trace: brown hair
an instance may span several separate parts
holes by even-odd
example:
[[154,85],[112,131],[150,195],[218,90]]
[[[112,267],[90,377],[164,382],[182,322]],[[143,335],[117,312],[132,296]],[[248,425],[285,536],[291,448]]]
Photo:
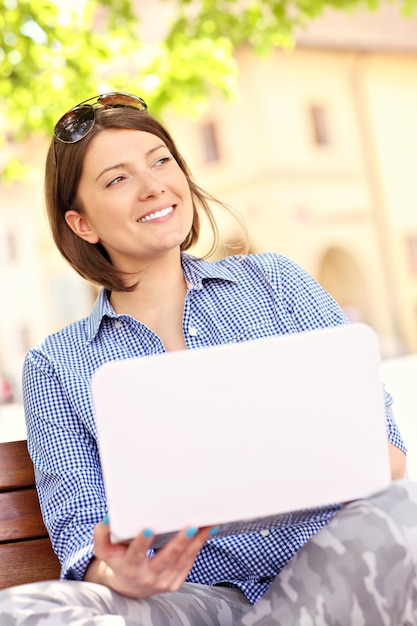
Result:
[[62,255],[79,274],[88,280],[103,286],[110,291],[132,291],[137,284],[126,286],[126,274],[116,269],[111,263],[106,251],[100,243],[92,244],[85,241],[73,232],[65,220],[65,215],[68,210],[75,210],[82,214],[84,210],[77,197],[77,191],[82,172],[84,157],[88,146],[94,137],[103,130],[113,128],[141,130],[154,134],[164,142],[185,175],[190,188],[193,205],[193,220],[191,230],[181,246],[181,250],[185,251],[198,241],[200,230],[199,208],[206,214],[213,234],[213,242],[210,250],[206,256],[210,255],[217,246],[219,238],[218,228],[208,202],[215,202],[230,211],[228,207],[203,190],[193,181],[188,167],[167,130],[154,118],[146,112],[127,107],[119,108],[109,108],[104,107],[95,109],[95,125],[85,137],[76,143],[67,144],[53,138],[47,155],[45,175],[45,196],[47,213],[54,241]]

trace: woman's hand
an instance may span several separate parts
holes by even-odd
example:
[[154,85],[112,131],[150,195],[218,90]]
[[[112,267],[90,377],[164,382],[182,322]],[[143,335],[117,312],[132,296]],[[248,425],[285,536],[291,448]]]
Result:
[[193,528],[183,529],[152,557],[147,556],[147,552],[151,548],[153,536],[151,531],[145,530],[128,544],[112,544],[110,540],[110,530],[107,524],[101,523],[96,526],[94,533],[94,550],[95,558],[90,562],[85,575],[84,580],[105,585],[125,596],[138,598],[151,596],[159,593],[178,590],[185,580],[193,565],[195,559],[203,545],[212,533],[208,528],[198,530]]

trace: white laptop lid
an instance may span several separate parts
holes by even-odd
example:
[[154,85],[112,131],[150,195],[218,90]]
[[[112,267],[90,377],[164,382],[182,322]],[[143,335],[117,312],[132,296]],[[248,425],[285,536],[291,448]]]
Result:
[[92,384],[101,459],[113,540],[128,540],[145,528],[151,528],[158,534],[170,533],[187,525],[204,526],[265,517],[365,497],[387,486],[390,479],[382,384],[379,375],[379,348],[376,333],[363,323],[200,349],[107,363],[96,372]]

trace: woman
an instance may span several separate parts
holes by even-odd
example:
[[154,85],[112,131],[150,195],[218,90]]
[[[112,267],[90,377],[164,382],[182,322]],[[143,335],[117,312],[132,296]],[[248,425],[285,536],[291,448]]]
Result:
[[[113,93],[93,98],[69,111],[56,125],[46,164],[46,203],[53,235],[60,252],[83,277],[103,286],[91,315],[51,336],[27,354],[24,369],[24,400],[30,453],[34,463],[43,516],[62,567],[62,581],[23,586],[0,593],[0,622],[15,624],[46,624],[206,625],[409,624],[417,624],[416,586],[417,506],[416,486],[404,481],[394,483],[385,493],[341,508],[338,504],[302,525],[271,530],[267,540],[259,532],[224,538],[214,536],[216,529],[185,528],[156,554],[151,551],[152,529],[145,529],[128,545],[111,545],[109,538],[109,523],[99,460],[89,385],[93,372],[106,361],[293,332],[346,323],[340,308],[303,270],[289,260],[275,254],[247,255],[209,263],[184,253],[199,237],[199,211],[207,216],[216,235],[208,197],[194,182],[168,131],[147,113],[144,101],[134,95]],[[390,411],[391,398],[386,394],[387,431],[393,479],[404,477],[405,448]],[[200,328],[198,333],[187,334],[188,327]]]

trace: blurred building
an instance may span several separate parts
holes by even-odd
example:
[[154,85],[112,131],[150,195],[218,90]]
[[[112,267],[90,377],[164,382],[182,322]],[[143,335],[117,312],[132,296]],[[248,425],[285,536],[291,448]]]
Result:
[[[417,350],[417,19],[405,20],[394,7],[385,7],[378,13],[356,14],[330,13],[312,24],[307,32],[299,34],[296,51],[292,53],[277,51],[265,57],[254,56],[247,48],[238,51],[240,100],[231,104],[214,97],[202,119],[195,122],[175,119],[171,124],[198,181],[205,187],[244,215],[249,229],[251,252],[273,250],[288,255],[305,267],[338,301],[351,319],[370,323],[380,335],[383,354],[388,357]],[[239,232],[229,221],[225,226],[223,238],[225,244],[239,240]]]
[[18,147],[24,161],[30,166],[30,179],[0,186],[0,376],[12,383],[14,399],[19,400],[21,396],[21,370],[24,357],[28,349],[48,334],[81,317],[89,311],[94,297],[94,289],[71,269],[56,251],[49,230],[44,209],[43,190],[44,165],[46,156],[46,142],[43,137]]
[[[374,327],[380,336],[383,356],[393,356],[417,351],[417,17],[406,21],[390,6],[378,13],[349,16],[341,13],[330,13],[299,34],[296,52],[275,51],[266,56],[256,56],[244,47],[238,51],[240,100],[229,103],[215,96],[199,121],[167,115],[166,121],[200,185],[238,210],[248,223],[251,252],[271,250],[290,256],[308,270],[341,304],[351,319],[364,321]],[[55,251],[46,223],[43,206],[43,167],[47,150],[44,139],[21,148],[36,172],[31,180],[0,188],[0,374],[10,379],[19,397],[21,364],[26,350],[48,333],[89,312],[96,291],[72,271]],[[242,237],[234,222],[219,215],[222,223],[222,246],[217,255],[223,254]],[[210,242],[204,242],[197,252],[203,253]]]

